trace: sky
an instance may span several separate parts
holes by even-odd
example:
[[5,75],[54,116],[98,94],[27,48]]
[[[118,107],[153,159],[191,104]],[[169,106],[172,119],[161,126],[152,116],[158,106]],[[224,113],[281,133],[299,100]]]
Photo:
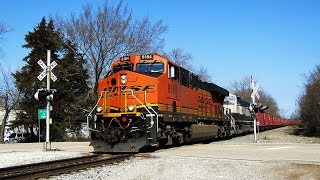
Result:
[[[232,82],[240,80],[247,76],[253,75],[260,87],[274,97],[280,108],[289,116],[296,110],[298,97],[302,94],[303,85],[306,81],[305,76],[315,69],[316,65],[320,65],[320,1],[314,0],[203,0],[199,1],[191,0],[123,0],[132,11],[134,17],[138,19],[147,16],[154,22],[162,19],[169,29],[164,35],[165,41],[165,50],[169,51],[174,48],[180,48],[192,55],[193,59],[191,63],[196,67],[205,66],[208,70],[214,83],[229,90]],[[30,51],[21,47],[25,42],[25,35],[36,27],[43,17],[51,17],[57,14],[68,19],[72,13],[79,14],[82,10],[84,5],[89,4],[95,7],[105,4],[105,0],[35,0],[29,1],[12,0],[1,2],[0,11],[0,22],[10,25],[14,30],[5,34],[0,45],[5,53],[2,64],[14,71],[20,69],[24,64],[23,59]],[[119,1],[111,0],[111,4]]]

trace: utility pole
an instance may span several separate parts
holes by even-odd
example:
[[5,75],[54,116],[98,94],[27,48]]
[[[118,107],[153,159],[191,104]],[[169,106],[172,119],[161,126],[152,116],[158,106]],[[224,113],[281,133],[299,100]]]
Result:
[[[45,149],[47,150],[51,150],[50,133],[50,96],[47,96],[47,104],[46,109],[47,113],[46,120],[46,136]],[[47,66],[46,70],[47,74],[47,92],[50,92],[50,84],[51,66],[51,50],[47,50]]]
[[[255,105],[256,105],[255,98],[256,96],[259,100],[260,97],[257,91],[258,91],[259,85],[255,83],[253,79],[253,75],[251,75],[251,83],[250,85],[252,89],[252,95],[251,93],[252,102],[251,107],[252,105],[252,109],[254,109]],[[252,112],[254,124],[254,142],[258,143],[257,138],[257,122],[256,113],[254,110]]]

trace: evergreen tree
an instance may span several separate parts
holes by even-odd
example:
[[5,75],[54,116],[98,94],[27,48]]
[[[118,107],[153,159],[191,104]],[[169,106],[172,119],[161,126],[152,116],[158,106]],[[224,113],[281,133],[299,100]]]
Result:
[[[19,103],[21,112],[18,115],[18,120],[16,124],[31,128],[37,125],[37,115],[38,109],[45,109],[46,105],[46,102],[39,102],[34,99],[34,93],[41,88],[46,88],[46,80],[38,81],[37,76],[44,70],[36,63],[41,59],[46,63],[47,50],[51,50],[51,60],[56,61],[58,65],[53,69],[53,73],[58,77],[58,81],[51,83],[51,88],[57,90],[57,94],[64,94],[60,101],[53,103],[53,110],[51,114],[52,115],[53,123],[51,126],[51,130],[52,140],[61,140],[64,134],[65,128],[78,129],[81,123],[85,121],[84,110],[85,106],[77,99],[83,99],[88,89],[87,81],[88,77],[87,71],[84,68],[84,62],[70,43],[70,42],[63,42],[63,39],[60,33],[54,29],[54,24],[52,19],[47,23],[44,17],[37,27],[33,31],[28,33],[25,38],[26,43],[23,47],[31,49],[31,51],[28,56],[23,59],[27,64],[19,71],[14,74],[17,87],[23,95]],[[41,134],[44,134],[45,129],[41,129]],[[42,121],[41,126],[44,127],[44,121]],[[76,108],[81,107],[81,109]]]
[[[62,140],[65,138],[66,128],[75,132],[78,132],[81,127],[82,123],[86,122],[87,109],[90,103],[90,98],[88,98],[89,87],[88,86],[87,81],[89,78],[88,72],[84,67],[85,62],[80,55],[76,53],[75,48],[70,42],[67,41],[62,48],[64,55],[57,67],[59,66],[56,71],[58,78],[58,83],[54,83],[52,87],[57,90],[58,95],[60,100],[57,100],[57,102],[53,102],[54,109],[53,117],[55,117],[55,121],[53,121],[52,128],[59,133],[53,134],[53,138],[57,140]],[[69,44],[67,47],[65,44]]]

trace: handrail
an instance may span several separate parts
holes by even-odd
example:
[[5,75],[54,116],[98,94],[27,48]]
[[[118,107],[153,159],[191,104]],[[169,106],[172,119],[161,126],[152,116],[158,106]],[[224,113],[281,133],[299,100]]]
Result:
[[99,102],[103,96],[103,93],[107,92],[105,91],[101,91],[101,94],[98,100],[97,101],[97,102],[90,112],[87,117],[87,126],[88,130],[96,131],[98,131],[89,127],[89,117],[93,117],[91,115],[97,106]]
[[[132,89],[128,89],[123,91],[131,91],[131,95],[141,104],[150,115],[151,116],[151,120],[150,124],[151,124],[150,128],[152,128],[154,124],[153,116],[155,115],[156,117],[156,121],[157,131],[158,133],[158,115],[156,111],[150,106],[148,106],[148,104],[146,100],[146,90],[145,92],[145,96],[144,100],[146,104],[146,105],[141,102],[134,94],[134,91]],[[105,93],[108,91],[101,91],[101,94],[98,100],[97,101],[97,102],[90,112],[87,117],[87,126],[88,130],[96,131],[98,131],[89,127],[89,118],[92,117],[92,114],[96,107],[97,107],[99,102],[103,96],[103,93]],[[149,110],[150,108],[154,113],[154,114]]]
[[152,128],[154,123],[153,119],[153,115],[143,103],[135,96],[133,90],[132,89],[128,89],[124,91],[131,91],[132,96],[145,108],[150,115],[151,117],[151,123],[149,124],[151,124],[150,128]]
[[[150,106],[148,107],[154,112],[156,116],[156,120],[157,132],[158,134],[158,120],[159,120],[157,112]],[[145,103],[148,105],[146,98],[146,90],[145,93]]]

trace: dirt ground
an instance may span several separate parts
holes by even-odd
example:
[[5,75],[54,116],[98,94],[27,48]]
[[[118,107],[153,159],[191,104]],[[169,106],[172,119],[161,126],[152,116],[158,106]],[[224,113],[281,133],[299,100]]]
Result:
[[301,179],[310,179],[319,180],[320,178],[320,165],[318,164],[299,164],[293,163],[286,166],[279,168],[273,168],[273,171],[279,175],[279,177],[283,177],[283,179],[288,179],[292,180]]

